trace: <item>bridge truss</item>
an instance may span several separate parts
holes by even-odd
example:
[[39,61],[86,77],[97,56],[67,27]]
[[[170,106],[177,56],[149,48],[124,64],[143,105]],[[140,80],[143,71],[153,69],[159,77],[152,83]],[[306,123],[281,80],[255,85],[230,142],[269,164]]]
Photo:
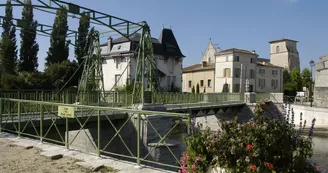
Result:
[[[130,40],[130,36],[131,36],[141,31],[141,37],[137,48],[134,55],[137,59],[137,64],[133,90],[133,103],[136,104],[138,103],[145,104],[145,91],[149,91],[153,94],[159,91],[158,80],[156,71],[157,67],[153,50],[149,24],[144,21],[142,22],[134,22],[107,14],[71,3],[59,0],[51,0],[47,3],[42,0],[34,0],[32,6],[33,9],[49,13],[55,14],[55,11],[62,7],[66,8],[68,12],[68,17],[79,19],[84,12],[90,15],[90,23],[96,26],[105,26],[111,30],[106,33],[111,32],[116,33]],[[78,88],[78,92],[85,92],[96,91],[100,93],[100,102],[105,102],[104,89],[104,85],[102,69],[102,61],[101,52],[99,41],[99,35],[103,33],[96,31],[93,35],[91,44],[90,45],[88,53],[83,62],[83,70],[80,82]],[[50,36],[53,29],[51,25],[41,24],[39,23],[37,27],[38,35],[42,34],[45,36]],[[26,5],[23,0],[11,0],[11,7],[22,7]],[[24,21],[20,19],[13,19],[15,26],[19,28],[24,27]],[[69,37],[75,37],[75,43],[70,43],[74,46],[76,43],[77,31],[69,30],[66,36]],[[91,81],[95,81],[95,86],[89,88],[86,84]],[[0,25],[3,25],[3,16],[0,16]],[[83,103],[83,98],[77,98],[77,102]],[[4,8],[7,4],[0,4]]]

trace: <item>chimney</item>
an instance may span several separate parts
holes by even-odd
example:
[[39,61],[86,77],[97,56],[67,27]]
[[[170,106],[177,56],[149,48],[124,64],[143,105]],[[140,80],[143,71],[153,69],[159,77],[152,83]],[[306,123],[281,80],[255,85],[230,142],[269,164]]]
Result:
[[207,62],[206,61],[202,61],[202,66],[203,68],[207,66]]
[[112,47],[112,37],[109,37],[108,40],[107,48],[107,52],[110,52]]
[[252,50],[252,53],[255,54],[257,52],[254,50]]

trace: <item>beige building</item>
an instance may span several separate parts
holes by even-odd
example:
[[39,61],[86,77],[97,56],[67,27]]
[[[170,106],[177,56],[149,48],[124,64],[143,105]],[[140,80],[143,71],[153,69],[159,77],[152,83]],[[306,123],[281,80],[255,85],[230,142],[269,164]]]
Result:
[[270,61],[273,65],[281,67],[286,68],[290,71],[294,68],[300,70],[299,51],[298,53],[297,46],[297,41],[288,39],[282,39],[278,40],[274,40],[269,42],[270,44]]
[[210,93],[214,92],[215,67],[215,54],[218,51],[213,44],[211,40],[203,54],[199,64],[197,64],[183,68],[182,82],[183,84],[182,91],[185,92],[192,92],[192,87],[194,86],[196,91],[196,87],[198,83],[200,87],[200,93],[207,92],[205,93]]
[[283,92],[283,72],[284,68],[276,66],[266,61],[258,61],[257,63],[256,84],[257,82],[256,89],[255,89],[257,93],[279,93]]
[[204,89],[206,93],[213,93],[214,91],[215,68],[215,63],[213,63],[207,64],[207,62],[203,62],[202,64],[197,64],[184,68],[183,69],[183,92],[192,92],[192,87],[195,87],[195,91],[196,89],[197,84],[199,84],[200,88],[200,93],[204,93]]
[[[296,48],[296,41],[286,40],[274,41],[271,42],[271,52],[273,52],[273,48],[275,48],[277,52],[271,54],[271,58],[270,59],[259,58],[255,51],[246,50],[234,48],[224,50],[216,49],[212,43],[212,42],[209,43],[206,50],[201,59],[201,63],[186,67],[183,70],[183,92],[192,92],[193,85],[196,89],[198,83],[200,86],[200,93],[204,92],[209,93],[213,92],[218,93],[224,92],[235,93],[246,92],[246,79],[248,79],[250,92],[267,93],[279,93],[283,92],[283,69],[286,60],[286,66],[291,68],[299,66],[298,55]],[[269,61],[273,59],[276,60],[276,64]],[[294,59],[288,58],[290,57],[294,57]],[[291,50],[293,48],[296,50]]]

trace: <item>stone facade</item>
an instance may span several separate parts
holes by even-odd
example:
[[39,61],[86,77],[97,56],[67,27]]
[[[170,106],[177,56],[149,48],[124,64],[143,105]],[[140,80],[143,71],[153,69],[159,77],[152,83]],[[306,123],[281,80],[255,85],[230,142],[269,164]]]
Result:
[[315,77],[314,96],[314,105],[319,106],[325,106],[325,108],[328,104],[328,62],[328,55],[326,55],[321,57],[320,56],[321,61],[315,64],[315,72],[314,70]]
[[297,41],[288,39],[282,39],[278,40],[274,40],[269,42],[270,44],[270,62],[274,65],[281,67],[286,68],[290,71],[294,68],[300,70],[299,51],[298,53],[297,46]]

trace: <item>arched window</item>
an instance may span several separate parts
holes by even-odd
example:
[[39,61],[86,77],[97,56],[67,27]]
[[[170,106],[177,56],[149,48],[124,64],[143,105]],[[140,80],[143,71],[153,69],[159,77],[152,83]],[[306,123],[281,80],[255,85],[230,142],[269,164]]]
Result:
[[278,45],[276,48],[276,53],[279,53],[280,49]]

